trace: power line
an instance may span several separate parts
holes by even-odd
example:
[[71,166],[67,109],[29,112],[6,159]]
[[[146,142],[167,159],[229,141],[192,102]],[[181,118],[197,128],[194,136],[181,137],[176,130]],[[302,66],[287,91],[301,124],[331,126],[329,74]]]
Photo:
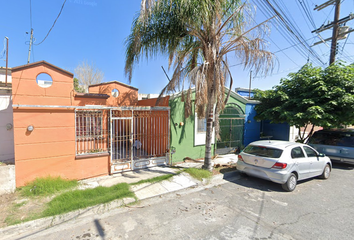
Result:
[[302,9],[303,9],[306,16],[311,24],[313,28],[316,28],[316,26],[310,10],[309,9],[309,8],[303,1],[299,0],[297,1],[299,2]]
[[274,7],[269,0],[264,1],[262,0],[254,0],[263,14],[268,18],[275,14],[279,17],[271,23],[278,25],[277,29],[279,32],[290,45],[295,45],[296,51],[306,59],[310,57],[313,61],[318,63],[319,65],[323,65],[323,62],[319,55],[312,49],[306,41],[301,32],[297,30],[298,26],[297,27],[293,24],[294,20],[290,20],[291,14],[287,9],[283,7],[284,5],[283,3],[281,7],[279,2],[275,0],[271,1],[276,5]]
[[291,36],[297,41],[301,43],[301,45],[303,45],[305,51],[309,54],[307,58],[311,55],[316,59],[322,64],[324,64],[322,60],[314,50],[306,43],[304,38],[301,33],[290,20],[288,16],[284,14],[283,10],[280,7],[278,3],[274,0],[273,0],[278,9],[277,9],[271,4],[269,0],[266,0],[266,2],[271,11],[275,13],[279,18],[281,20],[278,20],[285,29],[292,34]]
[[266,76],[253,76],[254,79],[260,78],[271,77],[281,74],[289,72],[296,70],[297,70],[302,67],[294,67],[296,68],[287,69],[280,72],[270,74]]
[[54,22],[52,26],[45,37],[40,43],[34,45],[39,45],[45,41],[51,31],[54,27],[57,21],[61,14],[67,0],[64,0],[64,3],[63,3],[60,11]]
[[[285,50],[284,48],[283,50],[275,43],[277,42],[273,41],[270,37],[269,40],[280,50],[274,53],[281,52],[291,61],[296,65],[300,67],[296,62],[285,53],[281,51]],[[249,16],[255,24],[255,25],[259,25],[258,24],[254,18],[252,14],[247,12]],[[262,27],[263,32],[266,33],[264,29]]]

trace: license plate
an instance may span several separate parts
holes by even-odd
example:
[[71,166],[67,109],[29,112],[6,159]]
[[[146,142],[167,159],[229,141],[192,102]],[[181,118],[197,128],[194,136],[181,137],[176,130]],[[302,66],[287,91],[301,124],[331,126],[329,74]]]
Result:
[[338,152],[334,149],[327,149],[326,152],[331,153],[336,153]]

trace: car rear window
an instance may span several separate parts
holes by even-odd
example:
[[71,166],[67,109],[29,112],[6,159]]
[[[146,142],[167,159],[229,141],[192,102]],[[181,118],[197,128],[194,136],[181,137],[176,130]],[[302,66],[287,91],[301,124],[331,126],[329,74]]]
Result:
[[326,145],[337,146],[354,147],[354,133],[338,132],[315,132],[313,136],[311,136],[309,140],[309,144],[317,144]]
[[272,148],[260,146],[249,145],[242,151],[245,153],[246,153],[259,156],[273,158],[279,158],[281,155],[283,151],[279,149]]

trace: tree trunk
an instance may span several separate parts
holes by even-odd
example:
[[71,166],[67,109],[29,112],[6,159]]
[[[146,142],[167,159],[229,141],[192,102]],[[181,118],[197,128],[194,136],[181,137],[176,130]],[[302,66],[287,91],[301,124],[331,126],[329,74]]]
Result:
[[205,149],[205,153],[204,164],[202,168],[208,170],[208,171],[212,171],[213,167],[212,160],[212,156],[211,152],[212,148],[213,126],[214,117],[213,116],[214,113],[213,108],[213,104],[209,103],[208,106],[208,110],[206,118],[207,118],[206,134]]

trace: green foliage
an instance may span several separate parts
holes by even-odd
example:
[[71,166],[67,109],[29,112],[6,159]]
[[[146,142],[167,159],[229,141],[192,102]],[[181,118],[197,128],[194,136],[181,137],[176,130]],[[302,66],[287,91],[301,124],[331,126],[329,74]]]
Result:
[[126,183],[122,183],[109,187],[102,187],[100,186],[93,189],[77,190],[66,192],[58,196],[51,200],[48,204],[48,208],[43,212],[42,217],[52,216],[92,206],[99,204],[106,203],[116,199],[121,199],[127,197],[135,197],[134,193],[129,190],[129,185]]
[[[213,124],[207,124],[206,135],[204,166],[211,170],[211,148],[213,125],[214,125],[217,137],[219,132],[218,113],[224,108],[230,93],[226,95],[224,86],[228,85],[232,90],[232,77],[228,62],[228,55],[235,54],[244,64],[244,68],[252,68],[256,72],[266,72],[273,67],[273,54],[267,50],[267,45],[263,35],[264,31],[256,31],[263,23],[257,26],[249,26],[251,19],[246,19],[250,14],[245,14],[247,7],[241,0],[154,0],[150,1],[142,1],[140,14],[137,15],[133,22],[131,32],[126,41],[125,75],[131,80],[134,68],[140,60],[163,55],[169,59],[169,66],[174,68],[173,74],[168,84],[161,92],[160,96],[188,86],[188,91],[182,93],[185,109],[185,119],[194,114],[192,105],[200,118],[207,117],[215,110],[215,118],[209,117],[209,119]],[[192,102],[192,87],[195,94],[195,102]]]
[[286,122],[297,127],[305,127],[310,124],[327,128],[340,127],[344,125],[350,125],[354,124],[354,64],[346,65],[342,62],[338,62],[324,69],[307,64],[302,67],[297,73],[290,73],[287,78],[281,79],[280,84],[267,91],[257,91],[254,97],[262,102],[256,106],[257,115],[255,119],[262,120],[270,120],[274,123],[279,123]]
[[204,169],[194,168],[188,168],[184,169],[184,171],[191,175],[194,178],[201,181],[203,178],[206,179],[210,178],[212,175],[213,174],[209,171]]
[[84,93],[85,89],[84,91],[84,88],[80,87],[79,82],[80,81],[76,78],[74,78],[73,81],[74,86],[74,90],[79,93]]
[[22,187],[18,189],[23,196],[42,196],[54,194],[58,192],[63,190],[70,189],[77,186],[78,182],[75,180],[67,180],[63,179],[60,177],[55,177],[47,176],[49,177],[41,178],[37,178],[33,181]]

